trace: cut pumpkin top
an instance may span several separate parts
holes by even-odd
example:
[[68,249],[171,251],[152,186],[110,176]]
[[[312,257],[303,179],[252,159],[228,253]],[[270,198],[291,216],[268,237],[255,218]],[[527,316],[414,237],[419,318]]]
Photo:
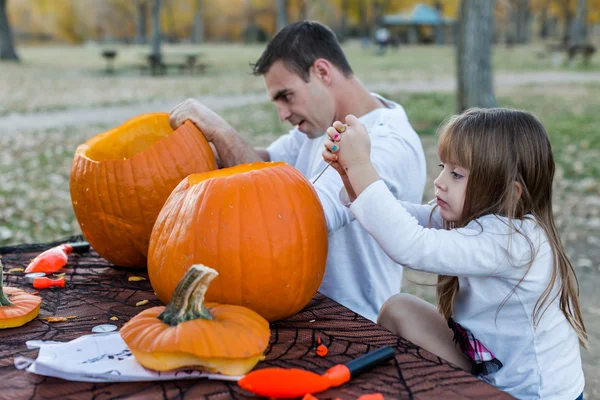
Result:
[[192,174],[188,178],[188,182],[190,186],[198,184],[209,179],[224,178],[241,174],[250,173],[254,171],[286,165],[284,162],[253,162],[255,163],[243,164],[232,167]]
[[123,160],[131,158],[137,154],[144,151],[174,131],[169,123],[169,113],[150,113],[140,115],[115,128],[100,134],[89,140],[77,150],[89,159],[95,161],[118,160]]

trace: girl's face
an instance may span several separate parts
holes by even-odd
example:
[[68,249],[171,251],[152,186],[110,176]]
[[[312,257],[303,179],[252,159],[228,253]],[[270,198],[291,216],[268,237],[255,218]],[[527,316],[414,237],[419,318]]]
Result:
[[468,170],[452,163],[442,162],[439,165],[441,169],[439,176],[434,182],[435,189],[435,193],[441,216],[445,220],[451,222],[458,221],[461,217],[463,208],[469,172]]

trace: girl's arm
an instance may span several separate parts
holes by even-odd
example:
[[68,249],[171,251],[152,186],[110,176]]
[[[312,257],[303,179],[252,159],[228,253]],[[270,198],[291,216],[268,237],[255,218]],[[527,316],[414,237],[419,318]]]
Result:
[[462,228],[449,231],[441,229],[430,229],[420,226],[417,220],[395,198],[382,181],[377,181],[365,189],[351,205],[350,210],[363,227],[372,235],[390,258],[408,268],[440,274],[456,276],[505,276],[510,266],[507,257],[507,246],[508,234],[497,235],[487,233],[475,228]]
[[361,224],[376,240],[389,257],[398,263],[410,268],[440,274],[458,276],[488,276],[505,274],[510,264],[507,260],[508,234],[496,235],[484,232],[479,229],[463,228],[451,231],[425,228],[398,202],[378,175],[370,160],[370,141],[367,131],[353,115],[346,116],[346,127],[338,120],[326,131],[331,140],[326,142],[323,157],[327,160],[336,159],[347,175],[349,184],[357,196],[350,207],[351,212]]

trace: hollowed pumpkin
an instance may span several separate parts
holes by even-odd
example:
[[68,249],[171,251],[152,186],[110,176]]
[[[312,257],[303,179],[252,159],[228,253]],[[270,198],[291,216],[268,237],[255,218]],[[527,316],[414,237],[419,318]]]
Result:
[[141,115],[112,130],[99,134],[77,148],[72,166],[70,178],[70,189],[73,208],[84,236],[94,249],[104,258],[114,264],[129,267],[146,267],[149,238],[158,213],[171,192],[183,178],[190,174],[216,169],[216,163],[208,142],[194,124],[188,121],[174,131],[169,124],[169,113],[155,113]]
[[149,278],[156,293],[164,303],[168,303],[178,282],[192,264],[209,265],[219,273],[206,294],[207,301],[244,306],[257,312],[270,321],[281,319],[293,315],[304,307],[316,292],[323,278],[327,255],[327,228],[323,210],[312,184],[297,170],[286,163],[254,163],[188,176],[176,187],[160,212],[151,235],[148,263]]

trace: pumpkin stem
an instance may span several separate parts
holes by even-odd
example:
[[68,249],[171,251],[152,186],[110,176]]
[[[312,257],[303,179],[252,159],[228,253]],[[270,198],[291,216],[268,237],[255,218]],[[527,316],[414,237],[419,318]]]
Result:
[[210,283],[219,273],[212,268],[199,264],[190,266],[190,268],[178,284],[168,305],[158,317],[160,320],[169,325],[174,326],[182,322],[200,318],[211,320],[213,319],[208,309],[204,306],[204,297]]
[[4,294],[3,289],[3,266],[1,260],[0,261],[0,306],[9,306],[14,304],[9,301],[9,300],[7,296]]

